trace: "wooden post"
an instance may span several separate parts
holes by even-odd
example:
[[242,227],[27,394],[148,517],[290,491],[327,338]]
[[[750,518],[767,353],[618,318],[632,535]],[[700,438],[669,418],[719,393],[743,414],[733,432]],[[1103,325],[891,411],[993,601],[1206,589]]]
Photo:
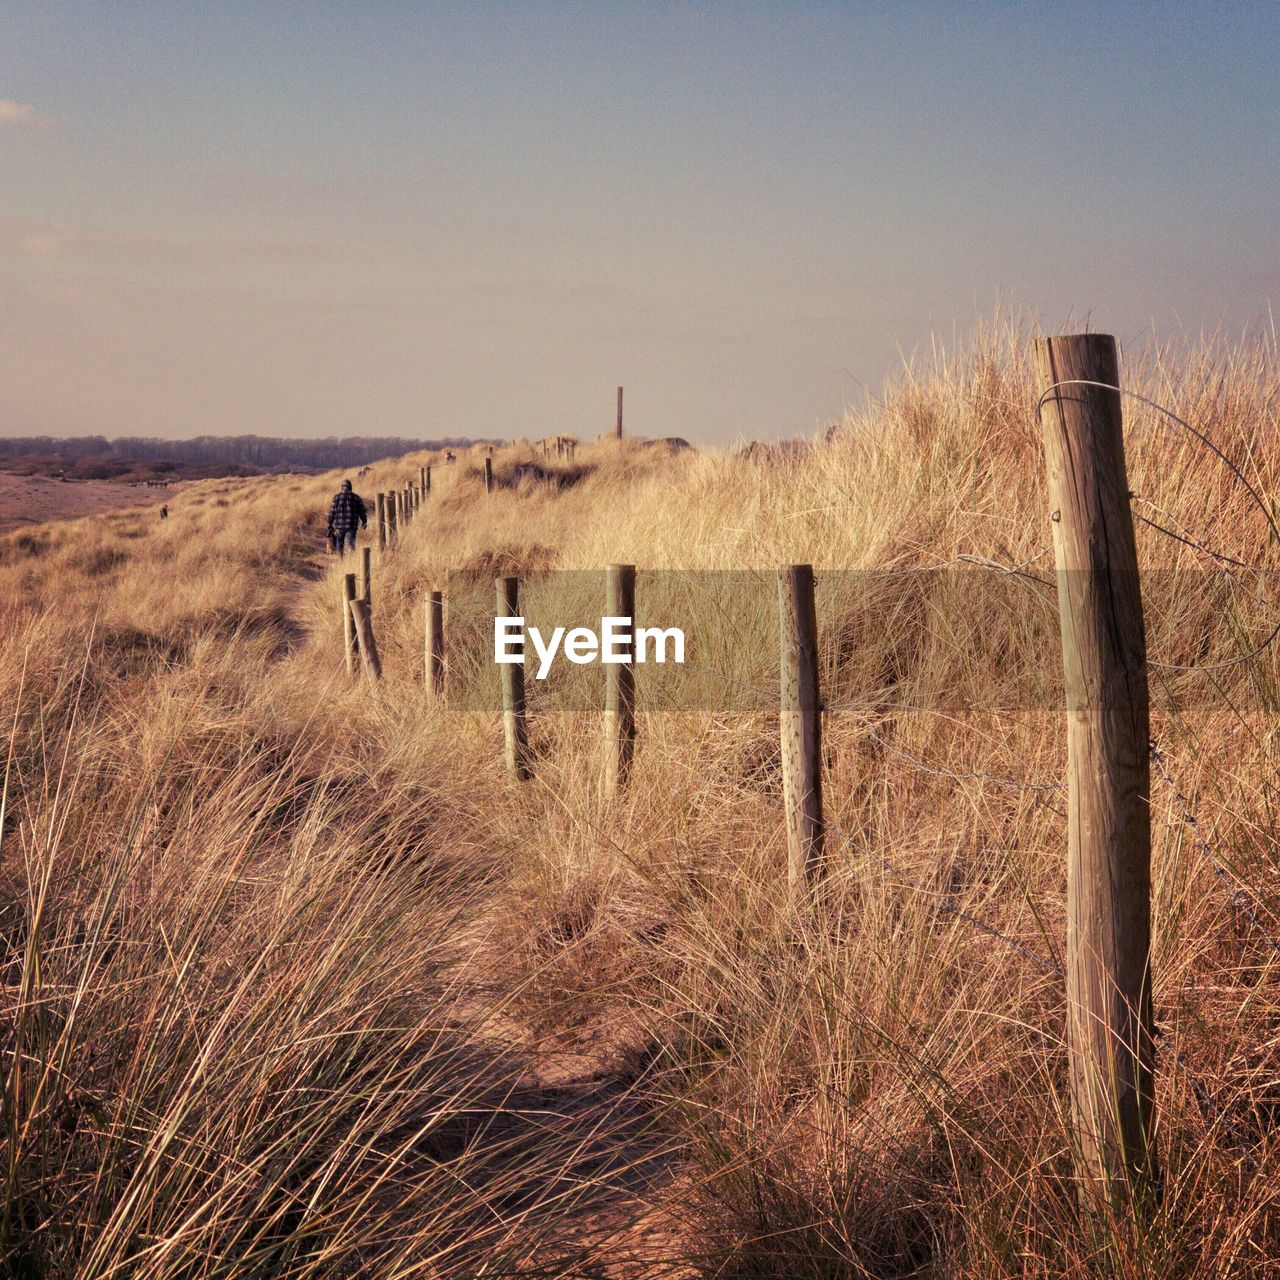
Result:
[[349,601],[349,609],[358,638],[361,660],[369,683],[375,687],[382,677],[382,670],[374,636],[370,606],[364,599],[354,599]]
[[429,465],[424,468],[423,477],[423,483],[424,495],[429,496],[431,489],[431,466]]
[[399,533],[399,506],[397,494],[390,491],[387,495],[388,543],[392,546],[398,545]]
[[487,493],[492,493],[494,484],[492,459],[486,456],[484,460],[484,467],[485,487]]
[[621,441],[623,437],[623,389],[620,385],[617,390],[617,408],[616,433],[616,439]]
[[372,603],[371,568],[372,554],[370,546],[365,546],[361,549],[362,561],[362,577],[360,597],[371,608]]
[[429,698],[442,698],[445,689],[444,646],[443,593],[437,589],[428,593],[425,612],[425,682]]
[[386,500],[384,492],[379,492],[376,496],[376,512],[378,545],[380,550],[385,550],[387,543],[387,529]]
[[428,469],[425,465],[421,465],[419,471],[419,488],[424,497],[429,490],[428,473]]
[[[517,780],[527,780],[532,776],[528,757],[527,718],[524,683],[524,667],[522,663],[499,664],[502,694],[506,768]],[[496,578],[496,616],[511,617],[520,616],[519,591],[520,580],[517,576]]]
[[1046,389],[1041,406],[1064,661],[1068,748],[1067,1036],[1078,1171],[1088,1192],[1103,1194],[1114,1205],[1130,1204],[1154,1188],[1157,1169],[1152,1133],[1154,1058],[1151,989],[1150,892],[1149,713],[1143,614],[1125,460],[1120,394],[1116,341],[1109,335],[1087,334],[1036,340],[1035,357],[1038,384]]
[[345,661],[347,674],[354,676],[358,660],[358,645],[353,616],[350,607],[351,602],[356,599],[356,576],[353,572],[343,575],[342,613]]
[[635,588],[635,565],[613,565],[608,568],[606,578],[606,613],[609,617],[627,619],[627,643],[631,658],[623,663],[605,664],[606,684],[604,723],[605,735],[605,784],[607,792],[614,792],[625,784],[633,755],[636,734],[634,653],[632,649],[634,632]]
[[824,827],[821,780],[821,705],[819,700],[816,614],[813,571],[810,565],[793,565],[779,574],[781,637],[780,675],[781,679],[780,720],[782,777],[788,846],[788,880],[791,893],[797,896],[819,877],[823,855]]

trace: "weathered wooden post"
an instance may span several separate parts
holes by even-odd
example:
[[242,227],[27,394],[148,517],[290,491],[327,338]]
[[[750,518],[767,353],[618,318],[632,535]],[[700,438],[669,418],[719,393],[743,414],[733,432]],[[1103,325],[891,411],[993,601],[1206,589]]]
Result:
[[623,387],[619,386],[617,390],[617,410],[616,429],[615,436],[617,440],[621,441],[623,437]]
[[356,599],[356,575],[352,573],[344,574],[342,600],[342,613],[345,663],[348,676],[355,674],[358,658],[357,639],[353,617],[350,607],[351,602]]
[[428,467],[424,465],[420,465],[419,472],[419,489],[424,496],[429,492],[428,471]]
[[1156,1183],[1157,1163],[1152,1137],[1154,1064],[1150,919],[1149,714],[1143,613],[1124,450],[1117,350],[1111,335],[1088,334],[1038,339],[1034,348],[1045,446],[1065,675],[1068,751],[1067,1033],[1078,1170],[1087,1191],[1122,1206],[1144,1197]]
[[429,496],[431,489],[431,466],[429,465],[424,468],[424,495]]
[[492,459],[486,455],[484,462],[484,474],[486,493],[492,493],[494,480]]
[[387,532],[386,499],[383,491],[376,494],[376,510],[377,532],[379,550],[385,550],[387,543]]
[[779,573],[780,635],[780,730],[784,806],[788,844],[788,882],[793,896],[799,896],[819,875],[823,858],[824,826],[821,780],[821,706],[819,698],[817,629],[813,571],[811,565],[793,565]]
[[625,784],[633,755],[636,735],[634,651],[635,565],[612,565],[606,571],[606,614],[612,618],[625,618],[628,651],[630,656],[626,662],[605,664],[606,682],[604,723],[605,737],[605,785],[607,791],[614,792]]
[[372,552],[370,546],[364,546],[361,550],[361,576],[362,576],[360,597],[371,609],[372,601],[372,571],[371,567],[372,559]]
[[[527,780],[532,776],[529,761],[523,661],[516,663],[500,664],[506,766],[509,772],[519,780]],[[519,589],[520,583],[519,577],[510,576],[495,579],[497,617],[520,617]]]
[[349,610],[357,636],[363,666],[370,685],[376,686],[382,677],[382,670],[374,636],[370,606],[365,600],[356,598],[349,601]]
[[388,546],[394,546],[398,544],[399,533],[398,504],[394,492],[388,492],[386,505],[388,525]]
[[425,681],[428,695],[433,698],[442,697],[445,689],[443,595],[440,590],[431,590],[425,602]]

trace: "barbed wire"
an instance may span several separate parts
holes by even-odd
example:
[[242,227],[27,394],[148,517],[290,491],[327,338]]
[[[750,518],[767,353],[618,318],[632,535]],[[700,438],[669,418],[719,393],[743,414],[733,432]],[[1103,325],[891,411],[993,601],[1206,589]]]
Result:
[[[938,909],[969,924],[985,934],[1001,941],[1035,963],[1042,971],[1065,979],[1065,971],[1059,962],[1045,959],[1017,940],[985,921],[960,907],[956,902],[954,895],[931,889],[920,882],[914,880],[880,850],[865,850],[899,879],[901,887],[934,899]],[[837,834],[849,852],[856,854],[863,851],[854,843],[853,837],[836,821],[828,816],[826,825]]]
[[824,711],[847,712],[860,716],[868,736],[881,747],[906,761],[919,771],[929,775],[957,782],[972,781],[981,781],[1004,788],[1038,793],[1059,792],[1064,789],[1062,782],[1031,782],[999,776],[986,771],[954,771],[932,766],[905,749],[891,742],[879,733],[866,714],[851,704],[825,706]]
[[1150,755],[1163,782],[1169,790],[1180,813],[1181,820],[1190,832],[1193,845],[1209,863],[1216,876],[1228,886],[1233,904],[1249,919],[1270,948],[1280,954],[1280,942],[1273,937],[1256,913],[1253,900],[1235,881],[1223,861],[1219,859],[1203,835],[1191,802],[1174,780],[1166,758],[1156,741],[1150,742]]
[[[1040,394],[1035,407],[1036,419],[1040,421],[1044,404],[1053,393],[1067,386],[1087,386],[1110,391],[1137,401],[1163,415],[1194,438],[1221,461],[1244,488],[1266,522],[1276,545],[1280,547],[1280,528],[1264,500],[1238,465],[1210,440],[1208,436],[1179,415],[1153,399],[1137,392],[1095,379],[1063,379],[1053,383]],[[1147,665],[1154,669],[1188,672],[1202,672],[1221,671],[1253,661],[1267,651],[1280,634],[1280,621],[1261,643],[1247,653],[1227,661],[1209,664],[1176,664],[1147,659]],[[1256,566],[1241,565],[1255,572],[1264,573],[1268,571]],[[1181,541],[1187,541],[1168,530],[1160,530]],[[1216,554],[1205,547],[1206,554]],[[1152,522],[1145,521],[1156,528],[1161,528]]]
[[[867,850],[871,855],[898,878],[898,887],[935,899],[937,909],[968,924],[983,934],[1001,942],[1036,965],[1042,972],[1066,982],[1065,967],[1055,959],[1047,959],[993,925],[959,906],[952,895],[942,893],[914,880],[882,852]],[[1262,1167],[1255,1153],[1257,1145],[1230,1114],[1204,1079],[1193,1070],[1180,1050],[1168,1043],[1162,1027],[1154,1023],[1153,1035],[1163,1046],[1169,1060],[1188,1082],[1211,1128],[1220,1123],[1233,1138],[1239,1150],[1256,1172]],[[836,833],[850,852],[860,852],[850,834],[836,821],[828,817],[827,826]]]

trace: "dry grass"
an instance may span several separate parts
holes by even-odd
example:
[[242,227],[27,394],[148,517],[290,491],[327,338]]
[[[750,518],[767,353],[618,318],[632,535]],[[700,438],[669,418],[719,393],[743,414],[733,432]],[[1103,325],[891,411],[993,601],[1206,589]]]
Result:
[[[600,443],[563,468],[519,446],[497,454],[498,494],[482,496],[480,451],[435,469],[431,503],[375,572],[375,618],[386,678],[376,699],[341,674],[337,566],[315,555],[331,478],[199,482],[158,526],[128,513],[40,529],[3,544],[0,690],[12,724],[4,837],[5,1195],[1,1242],[11,1275],[102,1276],[685,1274],[726,1277],[1270,1275],[1280,1254],[1277,1018],[1276,655],[1214,677],[1157,677],[1155,734],[1185,802],[1153,780],[1160,1146],[1166,1172],[1161,1212],[1143,1225],[1080,1217],[1071,1191],[1061,1032],[1065,822],[1060,797],[993,782],[1062,776],[1061,714],[1025,696],[1025,676],[1056,664],[1053,614],[1030,593],[978,568],[820,591],[828,696],[857,710],[827,716],[828,798],[838,838],[819,910],[801,921],[786,909],[774,729],[767,717],[706,709],[644,715],[632,788],[613,803],[600,796],[596,719],[546,715],[536,723],[537,778],[521,789],[502,776],[494,717],[434,709],[421,694],[421,594],[453,569],[772,568],[803,560],[822,570],[927,566],[970,555],[1044,571],[1048,531],[1025,336],[1002,329],[935,363],[801,457],[757,459]],[[1276,491],[1276,352],[1211,344],[1126,368],[1126,380],[1205,428],[1269,499]],[[1274,562],[1266,523],[1218,461],[1144,409],[1131,410],[1130,468],[1141,511],[1252,564]],[[1239,654],[1268,626],[1265,580],[1233,593],[1194,550],[1143,527],[1138,540],[1148,579],[1152,655],[1210,663]],[[773,682],[766,616],[748,619],[716,665],[752,685]],[[417,472],[410,458],[356,482],[368,494]]]

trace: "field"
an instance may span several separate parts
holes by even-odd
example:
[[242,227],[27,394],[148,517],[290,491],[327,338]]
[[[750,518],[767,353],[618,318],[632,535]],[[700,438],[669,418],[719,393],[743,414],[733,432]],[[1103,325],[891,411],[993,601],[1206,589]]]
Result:
[[43,476],[19,475],[0,471],[0,532],[46,522],[99,514],[127,507],[156,506],[169,501],[182,486],[180,482],[165,488],[147,488],[106,481],[89,481],[63,482]]
[[[1278,758],[1274,580],[1277,546],[1246,485],[1194,437],[1142,402],[1125,404],[1151,656],[1206,672],[1154,671],[1152,814],[1159,1204],[1146,1218],[1082,1211],[1073,1189],[1063,1025],[1065,727],[1049,678],[1059,668],[1050,533],[1027,335],[999,329],[906,374],[888,395],[803,451],[729,453],[600,441],[560,461],[525,443],[495,451],[496,493],[484,494],[482,450],[395,460],[355,481],[366,497],[433,470],[432,494],[393,552],[374,553],[373,616],[386,677],[375,691],[345,673],[338,611],[344,566],[322,553],[323,513],[340,475],[201,481],[170,497],[171,517],[120,509],[0,539],[0,702],[9,736],[3,825],[4,1189],[0,1251],[10,1276],[286,1277],[1172,1277],[1280,1275],[1280,863],[1275,836]],[[621,562],[651,569],[759,571],[807,561],[818,571],[830,857],[820,899],[807,913],[788,900],[775,713],[704,702],[671,712],[640,708],[637,756],[627,788],[603,795],[599,715],[533,712],[533,780],[505,775],[499,715],[441,707],[423,691],[423,595],[454,570],[535,575]],[[1132,360],[1124,383],[1195,423],[1272,505],[1277,486],[1275,349],[1212,344]],[[776,690],[777,616],[743,618],[714,667],[726,683]],[[848,570],[876,571],[855,597],[837,585]]]

